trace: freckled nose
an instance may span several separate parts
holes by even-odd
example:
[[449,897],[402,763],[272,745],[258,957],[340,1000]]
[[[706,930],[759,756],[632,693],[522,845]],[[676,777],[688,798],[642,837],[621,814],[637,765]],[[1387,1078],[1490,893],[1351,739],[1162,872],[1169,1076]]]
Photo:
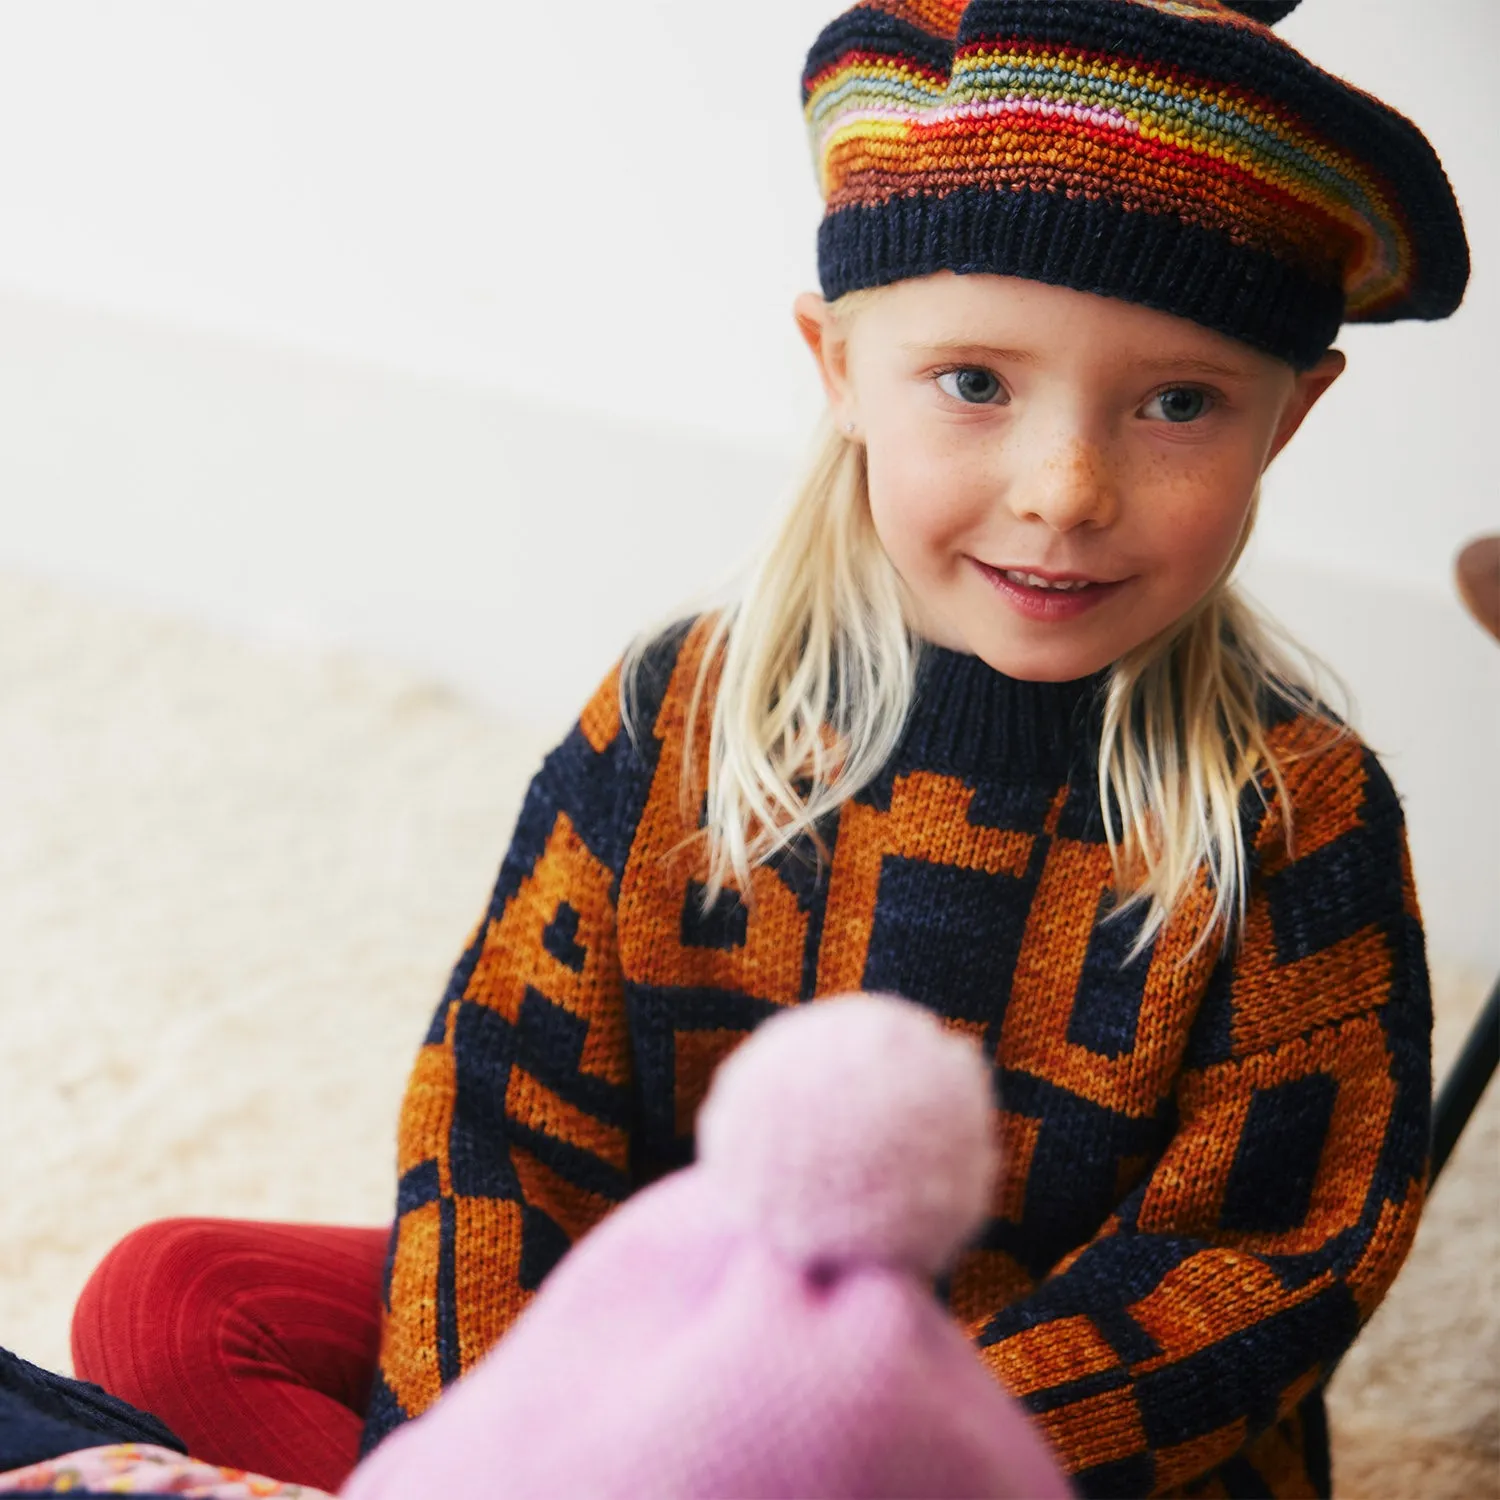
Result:
[[1018,518],[1039,520],[1051,528],[1063,533],[1084,525],[1107,526],[1116,516],[1118,504],[1115,481],[1106,457],[1097,446],[1077,439],[1049,446],[1025,475],[1017,478],[1011,489],[1011,506]]

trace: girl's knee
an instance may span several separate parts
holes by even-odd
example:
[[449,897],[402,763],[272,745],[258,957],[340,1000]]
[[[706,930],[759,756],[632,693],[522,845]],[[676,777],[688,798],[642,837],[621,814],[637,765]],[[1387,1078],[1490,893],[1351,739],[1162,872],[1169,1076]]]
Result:
[[153,1291],[169,1292],[178,1279],[175,1272],[187,1262],[200,1260],[204,1254],[214,1255],[225,1239],[226,1220],[180,1217],[149,1222],[129,1232],[106,1253],[89,1278],[78,1301],[78,1311],[110,1302],[126,1293],[135,1301],[149,1285]]
[[75,1305],[71,1326],[71,1344],[74,1368],[81,1377],[109,1386],[124,1353],[158,1343],[164,1330],[176,1323],[175,1309],[187,1298],[201,1295],[204,1272],[245,1250],[244,1227],[231,1220],[179,1217],[150,1222],[129,1232],[105,1254],[84,1285]]

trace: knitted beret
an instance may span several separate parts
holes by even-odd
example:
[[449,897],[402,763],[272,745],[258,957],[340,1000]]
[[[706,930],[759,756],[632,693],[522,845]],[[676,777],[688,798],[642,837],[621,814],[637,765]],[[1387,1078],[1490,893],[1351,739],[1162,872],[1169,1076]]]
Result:
[[414,1496],[486,1496],[493,1500],[771,1500],[1068,1500],[1072,1489],[1022,1408],[1004,1392],[933,1291],[931,1277],[950,1264],[988,1216],[998,1163],[991,1069],[972,1040],[946,1030],[931,1013],[896,997],[842,996],[792,1008],[767,1020],[721,1065],[697,1122],[698,1161],[637,1193],[569,1251],[501,1342],[421,1418],[398,1429],[364,1460],[341,1493],[345,1500],[410,1500]]
[[1012,275],[1117,297],[1177,314],[1306,368],[1317,361],[1345,321],[1445,318],[1461,301],[1470,263],[1460,213],[1441,165],[1422,133],[1399,113],[1309,62],[1268,28],[1297,1],[1293,0],[864,0],[826,26],[808,55],[801,88],[826,211],[819,233],[819,276],[826,297],[944,270]]

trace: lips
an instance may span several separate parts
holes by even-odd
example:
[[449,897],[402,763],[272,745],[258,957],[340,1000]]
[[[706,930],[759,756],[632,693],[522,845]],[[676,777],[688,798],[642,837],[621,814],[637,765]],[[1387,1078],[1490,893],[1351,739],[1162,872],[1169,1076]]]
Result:
[[1082,616],[1118,592],[1128,580],[1100,580],[1077,574],[1048,572],[1021,568],[999,568],[971,558],[980,573],[1011,608],[1024,618],[1045,623],[1059,623]]

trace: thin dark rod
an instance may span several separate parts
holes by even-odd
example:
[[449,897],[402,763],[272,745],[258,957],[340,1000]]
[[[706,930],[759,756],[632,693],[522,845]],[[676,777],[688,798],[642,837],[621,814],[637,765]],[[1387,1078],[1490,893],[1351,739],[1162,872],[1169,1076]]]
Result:
[[1431,1156],[1430,1182],[1435,1182],[1500,1061],[1500,978],[1496,979],[1484,1007],[1438,1094],[1434,1105]]

